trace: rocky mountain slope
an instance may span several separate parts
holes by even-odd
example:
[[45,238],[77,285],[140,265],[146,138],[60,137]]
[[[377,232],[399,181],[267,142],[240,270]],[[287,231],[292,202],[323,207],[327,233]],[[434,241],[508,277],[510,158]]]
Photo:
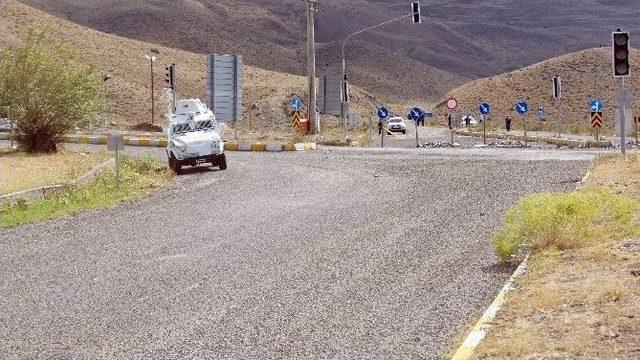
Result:
[[[349,44],[347,53],[349,72],[354,83],[390,101],[403,100],[436,100],[448,90],[471,79],[495,75],[567,53],[608,44],[611,30],[620,27],[635,30],[640,13],[640,0],[567,0],[563,1],[479,0],[460,1],[446,0],[422,1],[423,25],[415,25],[408,19],[354,38]],[[101,31],[198,53],[242,53],[249,64],[272,70],[303,75],[305,68],[305,19],[304,2],[296,0],[20,0],[25,3]],[[319,0],[317,18],[318,72],[335,72],[340,69],[340,42],[351,32],[409,12],[409,1],[385,0]]]
[[[51,41],[68,43],[77,50],[77,62],[94,64],[111,77],[106,83],[109,99],[113,106],[112,113],[104,119],[109,128],[129,128],[137,124],[150,122],[150,63],[144,56],[153,49],[159,51],[154,77],[155,81],[156,124],[162,123],[166,105],[161,93],[164,83],[164,66],[169,63],[177,63],[179,97],[205,98],[205,75],[206,59],[205,55],[170,48],[100,32],[53,16],[13,0],[3,0],[0,4],[2,19],[0,23],[0,45],[4,47],[20,44],[26,37],[29,29],[33,27],[45,27]],[[245,114],[244,128],[267,129],[282,133],[293,132],[288,114],[290,100],[294,94],[306,97],[307,81],[305,77],[271,71],[245,65],[245,96],[244,100]],[[373,98],[355,87],[353,93],[353,110],[361,113],[361,117],[374,113],[375,106]]]
[[[504,118],[508,115],[515,121],[519,121],[513,109],[519,99],[527,99],[532,111],[527,117],[532,124],[540,122],[535,112],[538,107],[544,107],[546,114],[546,128],[554,128],[558,115],[557,104],[552,96],[552,78],[557,75],[561,76],[563,93],[561,107],[562,123],[571,129],[586,131],[590,129],[590,112],[587,104],[596,97],[605,103],[604,113],[605,125],[610,132],[614,127],[614,115],[617,108],[616,97],[620,89],[621,82],[613,77],[611,65],[611,47],[590,49],[554,58],[511,72],[492,77],[475,80],[450,91],[438,106],[436,111],[442,114],[448,111],[443,103],[450,96],[458,98],[461,105],[458,113],[476,113],[480,101],[488,101],[492,107],[492,120],[502,127]],[[640,84],[638,80],[638,70],[636,66],[626,84],[635,99],[640,99]],[[640,60],[640,51],[633,49],[631,60],[632,64],[638,64]],[[634,113],[640,115],[639,108],[635,106]]]

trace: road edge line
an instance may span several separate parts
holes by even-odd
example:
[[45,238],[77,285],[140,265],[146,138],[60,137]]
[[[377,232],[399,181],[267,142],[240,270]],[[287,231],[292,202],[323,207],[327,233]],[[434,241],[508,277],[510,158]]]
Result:
[[515,281],[526,271],[529,258],[528,254],[503,287],[494,300],[475,325],[460,347],[456,351],[451,359],[452,360],[470,360],[477,347],[487,335],[487,330],[491,327],[491,323],[498,313],[506,301],[507,294],[513,290]]

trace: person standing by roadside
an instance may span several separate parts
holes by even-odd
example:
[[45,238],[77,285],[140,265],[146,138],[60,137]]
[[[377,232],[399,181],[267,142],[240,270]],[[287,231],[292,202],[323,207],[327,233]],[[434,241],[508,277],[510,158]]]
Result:
[[511,130],[511,122],[512,122],[511,118],[507,115],[506,119],[505,120],[505,125],[507,132],[510,132]]
[[383,122],[381,118],[378,123],[379,135],[382,135],[383,126]]

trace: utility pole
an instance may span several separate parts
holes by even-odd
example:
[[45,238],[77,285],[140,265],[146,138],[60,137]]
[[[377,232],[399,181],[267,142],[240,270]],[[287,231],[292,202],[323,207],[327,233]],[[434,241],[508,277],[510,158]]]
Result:
[[157,58],[156,56],[158,52],[156,51],[158,50],[152,50],[151,53],[144,56],[150,61],[150,67],[151,89],[151,125],[155,124],[155,105],[154,82],[154,63]]
[[307,67],[309,90],[309,112],[310,130],[315,126],[315,132],[316,134],[320,132],[320,125],[316,115],[317,115],[316,104],[317,100],[316,83],[316,65],[315,42],[315,24],[314,17],[316,9],[317,0],[303,0],[307,2]]

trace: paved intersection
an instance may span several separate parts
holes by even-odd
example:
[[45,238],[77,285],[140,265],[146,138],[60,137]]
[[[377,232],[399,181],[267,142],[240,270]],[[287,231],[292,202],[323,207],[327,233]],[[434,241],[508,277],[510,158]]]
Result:
[[574,187],[594,153],[574,151],[487,149],[417,149],[359,150],[341,149],[302,153],[231,153],[229,171],[198,171],[179,177],[171,188],[143,200],[67,218],[0,231],[0,352],[2,359],[122,359],[439,359],[458,331],[486,308],[512,269],[497,266],[490,245],[490,236],[498,228],[503,211],[525,194],[547,190],[562,191]]

